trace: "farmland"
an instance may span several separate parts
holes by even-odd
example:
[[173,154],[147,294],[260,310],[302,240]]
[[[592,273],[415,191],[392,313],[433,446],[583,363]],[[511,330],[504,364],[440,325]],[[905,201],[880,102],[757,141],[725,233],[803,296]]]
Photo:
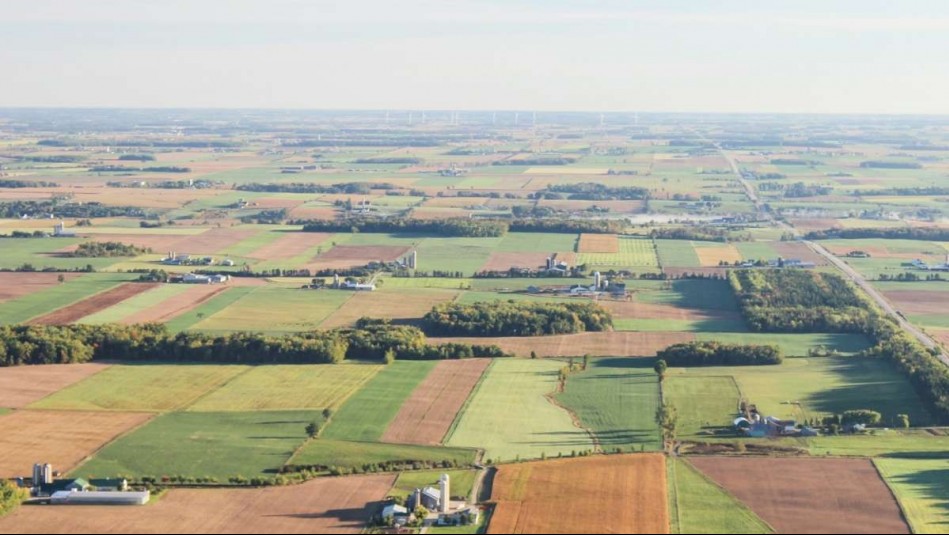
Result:
[[949,520],[946,504],[946,498],[949,494],[949,459],[937,456],[931,459],[922,458],[918,459],[910,458],[903,459],[895,458],[878,459],[874,461],[879,471],[894,493],[901,506],[914,533],[944,533],[944,527]]
[[0,407],[9,408],[21,408],[106,369],[109,365],[97,363],[87,363],[83,364],[73,364],[51,365],[39,367],[11,367],[0,369]]
[[669,521],[666,512],[666,473],[664,457],[654,454],[645,454],[545,461],[508,465],[500,468],[495,478],[491,499],[498,503],[489,528],[489,533],[547,533],[553,531],[576,533],[669,533]]
[[673,529],[672,533],[755,533],[766,534],[775,531],[746,506],[686,462],[679,459],[669,459],[667,463],[669,480],[671,521],[677,529]]
[[588,434],[574,425],[568,412],[550,402],[547,396],[554,393],[557,386],[557,374],[562,363],[555,361],[498,360],[491,367],[473,395],[445,444],[452,446],[485,448],[487,458],[498,460],[530,459],[593,449],[594,444]]
[[[897,503],[869,460],[861,459],[730,458],[720,457],[700,457],[689,461],[699,470],[730,492],[779,532],[812,533],[909,533],[909,529],[901,517]],[[875,520],[870,525],[864,520],[871,514]]]

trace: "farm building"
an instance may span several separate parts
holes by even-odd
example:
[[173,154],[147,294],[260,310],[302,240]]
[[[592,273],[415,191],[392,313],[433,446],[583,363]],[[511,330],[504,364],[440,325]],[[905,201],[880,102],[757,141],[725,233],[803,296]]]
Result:
[[816,263],[804,261],[799,259],[786,259],[779,257],[778,259],[770,261],[768,263],[770,267],[779,268],[792,268],[811,269],[816,267]]
[[449,512],[450,508],[450,476],[447,474],[442,474],[439,480],[439,488],[429,487],[415,489],[407,504],[409,508],[413,510],[420,506],[424,507],[430,511],[436,511],[444,514]]
[[62,220],[54,226],[53,235],[55,237],[73,237],[76,235],[73,231],[66,229],[65,224]]
[[212,275],[205,275],[190,273],[183,275],[180,281],[187,284],[222,284],[228,282],[231,278],[227,275],[220,274]]
[[59,491],[52,494],[50,498],[50,503],[54,505],[145,505],[150,499],[150,491],[136,491],[132,492],[122,491]]
[[381,516],[384,520],[395,519],[397,522],[400,517],[407,520],[408,514],[408,508],[397,504],[389,504],[384,507]]

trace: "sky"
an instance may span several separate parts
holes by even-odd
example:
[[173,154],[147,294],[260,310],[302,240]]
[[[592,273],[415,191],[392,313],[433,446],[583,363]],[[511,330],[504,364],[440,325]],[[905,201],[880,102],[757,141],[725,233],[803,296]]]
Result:
[[949,3],[942,0],[765,0],[344,0],[3,0],[0,8],[0,107],[109,107],[510,110],[949,114]]

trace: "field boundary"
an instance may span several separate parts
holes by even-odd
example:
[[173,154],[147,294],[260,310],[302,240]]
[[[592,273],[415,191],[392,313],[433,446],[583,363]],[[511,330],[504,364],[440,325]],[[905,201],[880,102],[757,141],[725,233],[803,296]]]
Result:
[[[588,434],[593,444],[593,449],[594,453],[604,453],[597,435],[593,430],[584,426],[581,421],[578,414],[558,401],[555,396],[563,391],[559,385],[552,392],[546,393],[544,396],[551,404],[563,410],[569,415],[571,420],[575,427],[584,431]],[[569,373],[567,379],[569,381]]]
[[910,520],[910,515],[908,515],[899,496],[895,490],[891,485],[888,479],[884,474],[880,467],[878,466],[876,458],[871,458],[870,461],[878,475],[883,482],[897,504],[898,507],[903,520],[909,528],[912,534],[918,533],[915,526]]
[[[454,419],[445,435],[442,439],[441,444],[446,445],[451,439],[464,414],[468,409],[472,400],[480,390],[482,385],[494,366],[496,359],[492,359],[488,366],[486,367],[478,381],[461,407],[456,414]],[[483,456],[483,450],[479,449],[479,455]]]
[[750,508],[746,503],[735,496],[723,486],[714,480],[699,469],[695,467],[688,461],[686,457],[677,457],[687,464],[689,470],[696,474],[708,483],[722,491],[727,496],[735,502],[736,506],[753,516],[770,529],[772,533],[779,533],[776,529],[760,515]]
[[211,388],[194,398],[186,405],[179,406],[179,408],[168,412],[174,412],[178,411],[183,412],[201,412],[199,411],[190,411],[189,409],[205,398],[228,385],[236,379],[249,373],[256,368],[257,365],[244,365],[248,368],[242,372],[236,374],[220,384],[213,388]]

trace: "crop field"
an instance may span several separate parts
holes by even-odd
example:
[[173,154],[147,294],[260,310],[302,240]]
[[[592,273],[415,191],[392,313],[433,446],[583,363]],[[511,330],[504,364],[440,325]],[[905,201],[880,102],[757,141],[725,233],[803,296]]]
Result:
[[191,477],[213,477],[225,482],[229,477],[272,477],[306,439],[305,427],[310,423],[321,419],[319,411],[267,411],[263,412],[230,412],[208,413],[184,412],[169,413],[158,416],[146,425],[116,440],[101,450],[90,460],[72,472],[75,477],[112,477],[120,475],[143,476],[180,475]]
[[231,286],[221,288],[189,310],[182,312],[164,323],[171,333],[187,330],[205,319],[225,309],[253,292],[255,288],[251,287],[236,287]]
[[577,252],[583,254],[594,253],[616,254],[620,252],[620,240],[616,234],[581,234],[577,246]]
[[746,457],[692,457],[689,462],[740,500],[778,532],[787,533],[909,533],[909,528],[903,520],[896,501],[870,461],[865,459],[762,458]]
[[588,354],[594,356],[637,356],[648,357],[655,356],[656,352],[676,343],[692,341],[696,338],[692,333],[682,332],[590,332],[568,335],[558,335],[538,337],[522,337],[484,338],[473,337],[431,338],[434,342],[457,342],[473,344],[481,344],[489,341],[507,351],[523,357],[529,356],[533,350],[541,357],[566,357]]
[[619,449],[626,451],[655,451],[661,448],[659,432],[655,417],[659,402],[659,385],[650,360],[643,359],[599,358],[591,359],[587,370],[569,375],[564,391],[556,395],[555,400],[575,414],[581,426],[592,432],[598,447],[607,452]]
[[731,264],[745,260],[740,251],[733,245],[720,245],[718,246],[709,246],[695,247],[695,251],[699,259],[700,265],[704,267],[711,267],[718,266],[722,263]]
[[702,264],[693,246],[692,242],[681,240],[671,240],[659,239],[655,241],[658,255],[658,259],[663,268],[673,267],[686,268],[700,267]]
[[488,533],[669,533],[669,520],[667,512],[665,458],[657,453],[556,460],[506,465],[499,468],[493,484],[492,498],[498,505],[489,524]]
[[494,249],[500,252],[528,252],[549,254],[555,252],[561,252],[574,251],[577,243],[577,235],[569,233],[521,233],[511,232],[504,236]]
[[30,407],[42,409],[127,411],[149,411],[160,412],[184,408],[209,392],[249,369],[245,365],[203,365],[181,364],[156,365],[146,364],[129,364],[112,366],[35,403]]
[[577,263],[586,265],[591,269],[607,270],[612,269],[628,269],[640,271],[655,271],[659,265],[655,246],[650,239],[630,237],[620,237],[619,242],[619,251],[615,253],[578,253]]
[[[669,371],[670,383],[675,383],[681,377],[691,381],[698,378],[715,377],[733,377],[745,399],[756,405],[763,414],[798,420],[811,419],[855,409],[869,409],[878,411],[890,420],[898,414],[908,414],[913,425],[927,425],[929,417],[918,398],[905,378],[894,373],[891,364],[885,361],[842,357],[819,358],[791,358],[776,366],[763,366],[688,368],[674,368]],[[704,405],[701,397],[687,396],[676,400],[676,405],[695,422],[721,423],[725,417],[735,414],[738,405],[732,405],[727,415],[719,413],[727,404]],[[695,383],[684,383],[682,388],[689,389],[686,385]]]
[[415,289],[408,291],[388,288],[386,283],[376,292],[357,292],[325,320],[320,324],[320,328],[351,327],[359,318],[366,317],[395,320],[418,320],[438,304],[454,300],[458,295],[457,291],[433,289]]
[[535,270],[546,266],[546,261],[551,255],[551,253],[537,252],[492,252],[487,262],[480,267],[479,271],[506,271],[512,268],[529,269]]
[[71,533],[80,532],[113,534],[124,533],[295,533],[359,534],[394,481],[392,474],[317,479],[298,486],[245,489],[202,490],[198,489],[174,489],[147,507],[121,507],[99,506],[71,507],[23,507],[13,514],[0,520],[0,531],[21,533]]
[[949,522],[949,458],[944,455],[935,458],[880,458],[874,460],[875,465],[895,495],[901,506],[914,533],[944,533]]
[[418,269],[423,271],[438,270],[453,272],[462,272],[466,277],[476,272],[487,262],[493,251],[495,251],[502,238],[437,238],[429,237],[421,241],[417,247],[418,255]]
[[[77,323],[90,324],[123,323],[131,324],[135,322],[125,321],[128,317],[137,315],[141,311],[153,308],[184,293],[190,289],[197,287],[181,284],[161,284],[153,287],[107,308],[81,318]],[[222,288],[209,285],[200,285],[199,288],[209,288],[218,289]]]
[[365,246],[353,245],[338,245],[317,256],[310,262],[320,269],[343,269],[363,266],[371,262],[389,262],[397,260],[409,252],[409,248],[404,246],[369,245]]
[[330,423],[321,435],[323,439],[362,441],[378,441],[399,412],[400,408],[437,365],[435,361],[396,361],[382,369],[359,390],[348,399],[333,416]]
[[33,464],[39,461],[48,462],[58,471],[66,472],[118,436],[146,422],[152,415],[140,413],[17,410],[0,416],[0,478],[12,478],[30,475]]
[[7,324],[23,323],[33,318],[47,314],[56,309],[85,299],[95,294],[106,291],[129,280],[130,276],[119,274],[86,274],[60,285],[52,286],[30,293],[3,303],[0,309],[0,323]]
[[164,323],[183,315],[209,301],[219,294],[229,289],[225,286],[207,285],[189,285],[181,289],[169,292],[170,296],[153,304],[129,311],[123,314],[120,322],[125,324]]
[[458,447],[477,447],[486,449],[485,457],[495,461],[537,458],[593,449],[594,444],[588,433],[575,425],[568,412],[557,406],[548,398],[557,388],[557,374],[563,363],[551,360],[524,360],[502,359],[493,364],[469,401],[456,426],[446,441],[446,445]]
[[382,441],[392,443],[423,444],[433,445],[440,444],[463,406],[491,363],[491,359],[467,359],[469,360],[440,361],[401,406],[400,410],[382,436]]
[[677,457],[670,457],[667,462],[670,497],[670,519],[674,527],[673,533],[717,534],[725,533],[766,534],[775,531],[746,506],[689,464]]
[[72,304],[45,315],[32,319],[27,323],[35,325],[61,325],[76,322],[85,317],[99,312],[138,295],[156,288],[156,284],[146,283],[125,283]]
[[392,462],[421,462],[438,463],[447,462],[456,466],[469,466],[473,464],[477,453],[475,449],[454,447],[438,447],[415,445],[341,441],[321,438],[308,441],[289,462],[290,465],[350,468],[360,468],[365,465]]
[[820,349],[833,350],[842,355],[853,355],[869,347],[869,341],[865,336],[857,334],[794,334],[772,333],[714,333],[702,332],[695,335],[699,341],[716,341],[724,343],[770,345],[776,345],[781,348],[785,356],[806,356],[811,349]]
[[[10,272],[8,273],[0,273],[0,303],[25,296],[62,284],[59,280],[59,274],[53,273],[18,273]],[[80,275],[73,273],[63,274],[64,282],[68,282],[75,279]]]
[[688,374],[670,376],[665,381],[663,387],[665,401],[675,406],[678,415],[677,436],[683,439],[699,440],[717,431],[730,428],[738,412],[741,393],[734,378],[726,375],[718,376],[713,375],[694,377]]
[[304,232],[284,232],[283,235],[279,235],[274,239],[245,255],[251,258],[271,262],[278,260],[289,260],[306,253],[314,247],[321,246],[331,238],[333,234]]
[[342,364],[268,365],[253,366],[243,373],[230,377],[226,384],[204,396],[187,409],[194,412],[326,409],[335,409],[383,368],[381,365],[346,362]]
[[19,408],[24,407],[62,389],[87,378],[108,368],[109,364],[95,363],[84,363],[82,364],[66,364],[6,367],[0,368],[0,407],[7,408]]
[[[269,285],[255,288],[233,303],[190,327],[195,330],[221,332],[254,331],[273,333],[296,332],[315,329],[327,318],[341,307],[354,293],[343,291],[317,291]],[[259,314],[261,310],[270,311],[265,315]]]

